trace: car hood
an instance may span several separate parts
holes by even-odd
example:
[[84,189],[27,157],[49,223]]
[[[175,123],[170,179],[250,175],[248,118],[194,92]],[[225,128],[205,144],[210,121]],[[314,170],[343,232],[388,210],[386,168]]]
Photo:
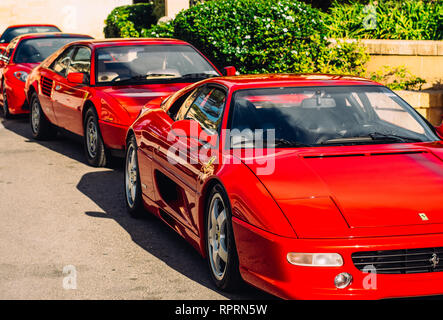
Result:
[[156,84],[138,85],[116,86],[103,87],[102,91],[114,99],[128,111],[132,119],[135,119],[138,115],[142,107],[152,100],[156,98],[168,96],[190,84],[188,83],[172,83],[168,84]]
[[[309,215],[316,219],[322,219],[331,223],[346,227],[342,222],[346,220],[347,228],[346,234],[351,234],[350,230],[392,227],[439,225],[443,233],[443,204],[442,200],[443,188],[443,144],[438,142],[430,145],[420,144],[402,144],[378,146],[372,149],[342,147],[329,150],[322,148],[313,148],[309,151],[293,150],[278,151],[275,156],[275,171],[269,175],[259,175],[260,164],[246,164],[254,171],[287,216],[298,233],[297,222],[301,225],[308,225]],[[332,210],[341,213],[342,218],[330,218],[325,215]]]

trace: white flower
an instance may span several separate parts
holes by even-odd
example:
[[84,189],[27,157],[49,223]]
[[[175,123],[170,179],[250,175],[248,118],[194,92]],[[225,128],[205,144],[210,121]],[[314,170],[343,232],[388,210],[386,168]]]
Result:
[[250,39],[252,37],[250,35],[246,35],[245,38],[246,39]]
[[288,32],[288,30],[289,29],[285,28],[284,27],[283,32],[287,33],[285,32]]

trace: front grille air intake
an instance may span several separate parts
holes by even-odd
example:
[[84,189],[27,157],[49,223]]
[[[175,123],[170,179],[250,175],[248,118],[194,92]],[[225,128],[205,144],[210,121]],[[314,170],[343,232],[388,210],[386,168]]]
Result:
[[377,274],[407,274],[422,273],[439,272],[443,271],[443,247],[436,248],[408,249],[397,250],[379,251],[356,252],[352,254],[352,259],[355,266],[358,269],[362,271],[367,266],[374,266]]

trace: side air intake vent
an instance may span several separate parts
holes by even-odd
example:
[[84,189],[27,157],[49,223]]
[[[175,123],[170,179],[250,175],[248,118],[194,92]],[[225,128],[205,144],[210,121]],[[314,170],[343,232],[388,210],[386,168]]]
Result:
[[41,77],[41,86],[42,94],[47,96],[50,97],[52,92],[53,80],[50,79],[45,77]]

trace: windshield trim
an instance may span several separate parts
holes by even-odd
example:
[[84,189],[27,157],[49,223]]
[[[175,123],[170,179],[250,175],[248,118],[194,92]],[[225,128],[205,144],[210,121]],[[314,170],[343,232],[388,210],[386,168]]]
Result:
[[106,48],[113,47],[136,47],[159,46],[184,46],[189,47],[196,53],[205,61],[209,64],[209,65],[217,74],[217,76],[222,76],[220,72],[212,62],[208,59],[198,50],[193,46],[189,44],[180,44],[167,43],[163,44],[126,44],[110,46],[106,46],[100,47],[95,49],[94,56],[94,87],[124,86],[137,85],[142,85],[168,83],[192,83],[207,79],[207,77],[185,78],[170,78],[154,79],[138,80],[130,82],[121,82],[123,83],[109,81],[103,82],[98,81],[98,72],[97,68],[98,64],[98,59],[99,51]]

